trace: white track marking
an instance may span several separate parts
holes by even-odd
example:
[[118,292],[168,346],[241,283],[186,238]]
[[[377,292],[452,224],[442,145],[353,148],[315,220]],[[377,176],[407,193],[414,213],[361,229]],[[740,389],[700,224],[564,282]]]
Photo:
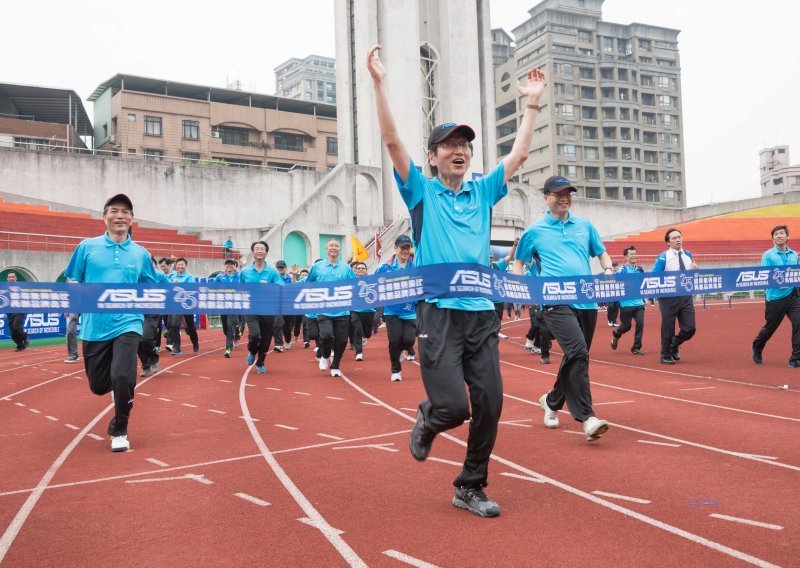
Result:
[[[25,407],[27,406],[23,403],[19,402],[15,402],[14,404],[19,407]],[[10,400],[9,398],[8,400]]]
[[341,532],[332,527],[298,488],[278,462],[267,446],[253,421],[247,404],[245,384],[252,367],[248,367],[242,376],[239,391],[240,404],[249,431],[263,458],[280,482],[307,516],[309,523],[319,530],[349,565],[353,567],[366,568],[366,564],[341,536]]
[[620,404],[635,403],[635,401],[628,400],[626,401],[602,402],[593,402],[593,406],[608,405]]
[[[259,422],[262,420],[255,418],[250,418],[255,422]],[[245,416],[241,416],[238,418],[243,419],[247,420]]]
[[647,440],[637,440],[638,444],[639,443],[662,446],[669,447],[674,447],[676,448],[681,447],[681,444],[675,444],[671,443],[659,442]]
[[451,460],[429,456],[426,461],[433,461],[450,465],[461,467],[463,466],[463,463],[458,462]]
[[80,428],[74,425],[70,424],[65,424],[65,428],[66,427],[73,430],[79,430]]
[[145,393],[143,392],[141,393],[137,393],[138,396],[150,397],[151,395],[149,393]]
[[518,479],[531,482],[540,483],[546,483],[542,478],[535,477],[524,475],[517,474],[509,472],[502,472],[500,475],[507,477]]
[[361,404],[373,406],[381,406],[378,404],[373,402],[365,401],[360,401]]
[[686,388],[678,389],[681,391],[691,391],[708,390],[715,389],[718,387],[712,386],[709,386],[705,387],[698,387]]
[[56,358],[57,359],[52,359],[38,362],[25,365],[22,365],[7,369],[3,370],[0,370],[0,373],[3,373],[13,371],[17,371],[21,369],[29,367],[38,366],[44,364],[60,360]]
[[416,413],[418,409],[414,408],[401,407],[400,410]]
[[353,446],[335,446],[330,449],[335,450],[364,449],[364,448],[381,450],[394,453],[399,452],[399,449],[387,447],[395,445],[392,443],[384,443],[382,444],[372,444]]
[[179,373],[183,376],[193,376],[189,373]]
[[295,394],[305,396],[310,396],[310,393],[303,392],[299,391],[294,391],[293,394]]
[[[0,539],[0,565],[30,514],[53,478],[57,472],[78,444],[113,407],[111,403],[85,426],[65,448],[47,470],[9,524]],[[147,383],[150,379],[159,375],[161,371],[141,381],[137,387]],[[173,367],[192,360],[197,357],[192,357],[176,363]]]
[[45,418],[51,421],[58,421],[59,419],[55,417],[51,416],[47,415],[49,416],[45,416]]
[[235,493],[234,495],[244,500],[254,504],[262,507],[266,507],[272,505],[268,502],[252,496],[245,493]]
[[383,554],[397,560],[418,568],[438,568],[436,565],[429,563],[392,549],[383,552]]
[[338,397],[330,396],[326,396],[325,398],[327,399],[341,401],[345,400],[346,399]]
[[37,409],[31,408],[28,409],[28,410],[33,413],[36,414],[41,414],[41,411]]
[[641,504],[647,504],[651,503],[651,501],[643,499],[632,497],[601,491],[592,491],[593,494],[621,500],[628,501]]
[[166,402],[172,402],[172,399],[162,397],[158,397],[158,401],[159,400]]
[[147,461],[161,467],[169,467],[169,464],[166,463],[155,458],[146,458],[146,462]]
[[329,535],[337,537],[345,533],[343,531],[329,526],[321,525],[313,520],[304,516],[303,518],[298,518],[297,521],[310,526],[319,530],[327,536]]
[[783,530],[784,527],[777,525],[755,521],[747,519],[718,514],[715,513],[708,516],[717,519],[730,521],[752,526],[753,526],[775,530]]
[[188,403],[181,403],[181,405],[186,407],[193,408],[199,408],[197,407],[199,406]]
[[214,482],[206,478],[201,474],[184,474],[186,475],[172,477],[154,478],[135,480],[128,480],[124,483],[129,484],[149,483],[165,481],[184,480],[191,480],[207,485],[214,484]]
[[207,411],[212,413],[219,414],[226,414],[226,411],[219,410],[217,409],[210,409]]
[[100,436],[93,433],[91,433],[87,434],[87,438],[88,437],[98,441],[103,441],[104,439],[104,438]]
[[522,424],[518,422],[520,421],[500,421],[499,424],[503,424],[505,425],[519,427],[528,428],[532,428],[532,425],[528,424]]
[[[779,568],[764,560],[705,538],[701,536],[624,507],[552,478],[548,477],[493,453],[490,458],[508,467],[531,477],[538,477],[558,488],[577,497],[582,498],[606,508],[699,545],[706,547],[742,561],[750,563],[763,568]],[[387,410],[411,422],[416,420],[364,390],[343,374],[342,379],[362,395],[380,404]],[[466,448],[467,443],[447,433],[441,433],[438,435]]]
[[265,387],[266,390],[279,391],[283,390],[282,389],[273,387]]
[[343,438],[336,436],[322,433],[318,433],[315,435],[322,437],[335,440],[343,440]]
[[232,383],[232,381],[223,379],[219,379],[219,382],[228,383],[228,384]]
[[280,424],[274,424],[275,427],[293,431],[298,430],[298,428],[296,427]]

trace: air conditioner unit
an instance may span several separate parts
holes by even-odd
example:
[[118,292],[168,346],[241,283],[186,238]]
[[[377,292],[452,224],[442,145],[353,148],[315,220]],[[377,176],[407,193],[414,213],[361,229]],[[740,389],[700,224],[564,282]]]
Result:
[[217,131],[212,131],[211,133],[211,137],[214,138],[218,138],[220,137],[220,133]]

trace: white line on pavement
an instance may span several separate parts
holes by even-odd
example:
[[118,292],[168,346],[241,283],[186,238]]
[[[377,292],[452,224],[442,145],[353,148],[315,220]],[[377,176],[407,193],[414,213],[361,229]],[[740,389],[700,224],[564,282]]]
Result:
[[735,522],[747,525],[770,529],[773,530],[783,530],[784,527],[777,525],[755,521],[747,519],[718,514],[715,513],[708,515],[713,518]]
[[611,493],[600,491],[592,491],[593,494],[606,497],[638,503],[643,504],[647,504],[651,503],[651,501],[638,498],[632,497]]

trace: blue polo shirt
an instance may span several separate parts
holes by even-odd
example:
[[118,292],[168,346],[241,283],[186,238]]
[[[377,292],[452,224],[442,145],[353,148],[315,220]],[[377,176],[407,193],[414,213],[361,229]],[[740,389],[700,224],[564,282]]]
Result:
[[284,286],[284,281],[275,268],[265,263],[264,267],[260,270],[256,270],[254,263],[251,263],[240,271],[240,282],[251,282],[255,283],[259,282],[270,283],[276,283]]
[[179,274],[176,270],[170,274],[173,283],[192,283],[196,282],[195,277],[190,273],[185,270],[183,274]]
[[[541,263],[541,277],[557,277],[591,275],[590,258],[598,256],[606,250],[598,232],[589,220],[569,213],[566,221],[559,220],[548,211],[543,218],[533,224],[522,234],[514,258],[526,263],[531,262],[534,253],[538,253]],[[571,304],[575,309],[597,310],[596,302],[587,304]]]
[[[384,306],[383,314],[397,317],[404,320],[416,320],[416,302],[407,302]],[[408,259],[405,269],[398,264],[397,258],[394,258],[392,263],[384,263],[375,271],[375,275],[383,273],[396,271],[413,268],[415,263]]]
[[[627,262],[618,268],[617,272],[622,274],[631,273],[642,273],[643,269],[638,266],[630,266]],[[640,298],[635,299],[625,300],[619,300],[620,307],[639,307],[644,306],[644,300]]]
[[[786,252],[781,252],[775,247],[768,250],[762,255],[761,266],[784,266],[782,265],[793,266],[798,265],[798,254],[787,247]],[[785,287],[781,288],[767,288],[765,297],[766,301],[778,300],[789,296],[793,291],[795,287]]]
[[[101,236],[84,240],[78,245],[71,258],[65,271],[66,279],[82,283],[119,283],[132,284],[142,282],[156,283],[157,279],[148,251],[131,240],[129,235],[123,243],[117,243],[106,234]],[[142,335],[144,315],[132,313],[83,313],[81,322],[80,339],[87,341],[105,341],[113,339],[124,333],[133,332]]]
[[[306,282],[329,282],[356,278],[354,271],[346,262],[339,260],[335,263],[330,263],[328,259],[324,259],[314,264],[309,273]],[[333,318],[338,317],[349,316],[349,310],[335,312],[319,312],[315,315],[322,315]]]
[[224,283],[236,283],[240,282],[240,276],[238,272],[235,271],[230,275],[224,272],[217,274],[214,279],[215,282]]
[[[478,179],[464,182],[458,194],[442,184],[438,178],[426,178],[411,161],[408,177],[405,183],[394,169],[395,179],[402,197],[410,213],[416,265],[421,266],[444,263],[473,263],[486,265],[490,250],[491,213],[495,204],[509,192],[504,180],[504,167],[501,161],[489,174]],[[470,311],[494,310],[494,305],[488,298],[446,298],[425,300],[442,308]]]

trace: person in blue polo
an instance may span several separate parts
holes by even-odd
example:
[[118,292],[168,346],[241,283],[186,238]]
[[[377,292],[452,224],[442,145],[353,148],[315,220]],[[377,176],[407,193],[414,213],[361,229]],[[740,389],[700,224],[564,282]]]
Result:
[[[538,255],[541,269],[540,276],[547,277],[591,275],[590,257],[597,257],[606,275],[613,273],[612,262],[607,253],[597,230],[589,220],[570,214],[572,197],[576,190],[567,178],[552,176],[544,183],[543,192],[547,210],[543,218],[534,223],[523,232],[516,253],[513,273],[523,275],[526,263],[532,262],[534,254]],[[558,412],[566,403],[571,416],[583,425],[583,430],[589,441],[597,440],[608,428],[608,422],[596,418],[592,405],[589,377],[589,355],[596,324],[598,307],[596,303],[576,304],[544,305],[543,318],[549,331],[558,342],[564,353],[555,383],[552,389],[540,397],[539,402],[544,414],[544,425],[549,428],[559,428]]]
[[[791,368],[800,368],[800,290],[796,287],[789,286],[778,288],[767,288],[765,299],[765,324],[759,332],[752,345],[752,358],[755,364],[761,365],[763,361],[762,353],[765,346],[786,316],[790,321],[792,330],[791,337],[792,350],[788,365]],[[774,247],[766,251],[762,256],[761,266],[798,266],[798,254],[788,247],[789,228],[785,225],[780,225],[773,228],[771,232]]]
[[[223,356],[230,359],[236,337],[236,328],[238,321],[238,315],[233,315],[223,314],[220,316],[222,328],[226,338],[226,348]],[[227,258],[224,263],[224,271],[216,275],[214,281],[218,283],[227,284],[240,283],[240,276],[236,269],[237,262],[231,258]]]
[[[340,363],[347,346],[349,327],[350,311],[324,311],[316,314],[317,324],[319,332],[320,348],[318,353],[319,369],[324,372],[330,368],[330,376],[335,377],[341,376]],[[331,237],[326,244],[327,257],[313,265],[305,282],[331,282],[356,278],[355,273],[347,263],[340,259],[340,242],[336,239]]]
[[[80,337],[83,342],[84,364],[91,391],[99,397],[113,391],[115,413],[108,426],[112,452],[121,452],[129,450],[128,425],[134,398],[137,370],[137,352],[143,332],[143,315],[135,313],[83,313]],[[156,276],[149,252],[131,240],[129,231],[134,219],[132,202],[125,194],[117,194],[106,201],[102,213],[108,230],[101,236],[83,240],[76,248],[65,270],[67,280],[82,283],[125,283],[156,282]]]
[[[170,333],[172,341],[172,356],[181,356],[181,335],[180,330],[182,321],[183,322],[186,334],[190,339],[195,353],[199,352],[200,348],[199,343],[199,338],[197,333],[193,314],[173,314],[170,319]],[[175,262],[175,271],[171,274],[172,284],[192,283],[196,283],[196,277],[187,271],[188,261],[184,258],[177,258]]]
[[[644,300],[640,298],[624,300],[619,301],[620,313],[620,326],[612,331],[611,347],[613,351],[617,349],[620,338],[631,329],[633,320],[635,324],[634,339],[631,350],[632,354],[641,356],[645,354],[641,351],[645,317]],[[635,247],[631,245],[623,250],[626,261],[616,272],[623,274],[634,274],[644,272],[643,268],[637,265],[638,253]]]
[[[473,153],[474,130],[466,125],[449,122],[434,127],[428,135],[427,158],[433,178],[426,177],[416,166],[401,139],[388,100],[388,91],[384,81],[386,70],[377,52],[382,48],[376,44],[367,53],[367,66],[373,81],[377,115],[382,137],[393,166],[399,191],[410,213],[416,265],[423,266],[440,263],[472,263],[488,265],[492,207],[509,192],[506,184],[528,157],[533,137],[534,126],[545,84],[544,74],[538,69],[529,70],[526,84],[516,83],[524,105],[524,113],[511,152],[493,169],[480,178],[467,181]],[[428,398],[420,403],[416,423],[410,435],[409,446],[413,457],[419,461],[427,459],[436,434],[459,426],[471,418],[465,459],[462,470],[454,481],[453,505],[483,517],[500,515],[500,506],[482,491],[488,482],[488,463],[495,442],[502,405],[502,381],[499,364],[499,321],[492,302],[487,297],[460,298],[434,298],[419,303],[417,309],[417,337],[422,378]]]
[[[376,310],[373,308],[363,308],[350,311],[350,340],[351,344],[355,350],[355,360],[359,361],[363,361],[363,348],[366,344],[368,339],[372,337],[373,325],[373,318]],[[357,278],[362,278],[368,275],[367,265],[363,262],[359,261],[352,264]]]
[[[246,359],[248,367],[255,362],[257,373],[266,373],[265,358],[274,332],[274,315],[254,315],[248,314],[246,318],[248,330],[248,354]],[[256,241],[251,244],[251,251],[254,261],[240,271],[240,281],[252,283],[274,283],[284,286],[284,281],[276,269],[265,262],[270,246],[264,241]]]
[[[160,325],[162,316],[159,314],[146,314],[144,317],[142,339],[138,349],[138,354],[142,368],[141,377],[146,377],[159,372],[159,350],[156,349],[160,336]],[[169,285],[171,281],[157,266],[155,258],[151,257],[151,263],[153,266],[157,283]]]

